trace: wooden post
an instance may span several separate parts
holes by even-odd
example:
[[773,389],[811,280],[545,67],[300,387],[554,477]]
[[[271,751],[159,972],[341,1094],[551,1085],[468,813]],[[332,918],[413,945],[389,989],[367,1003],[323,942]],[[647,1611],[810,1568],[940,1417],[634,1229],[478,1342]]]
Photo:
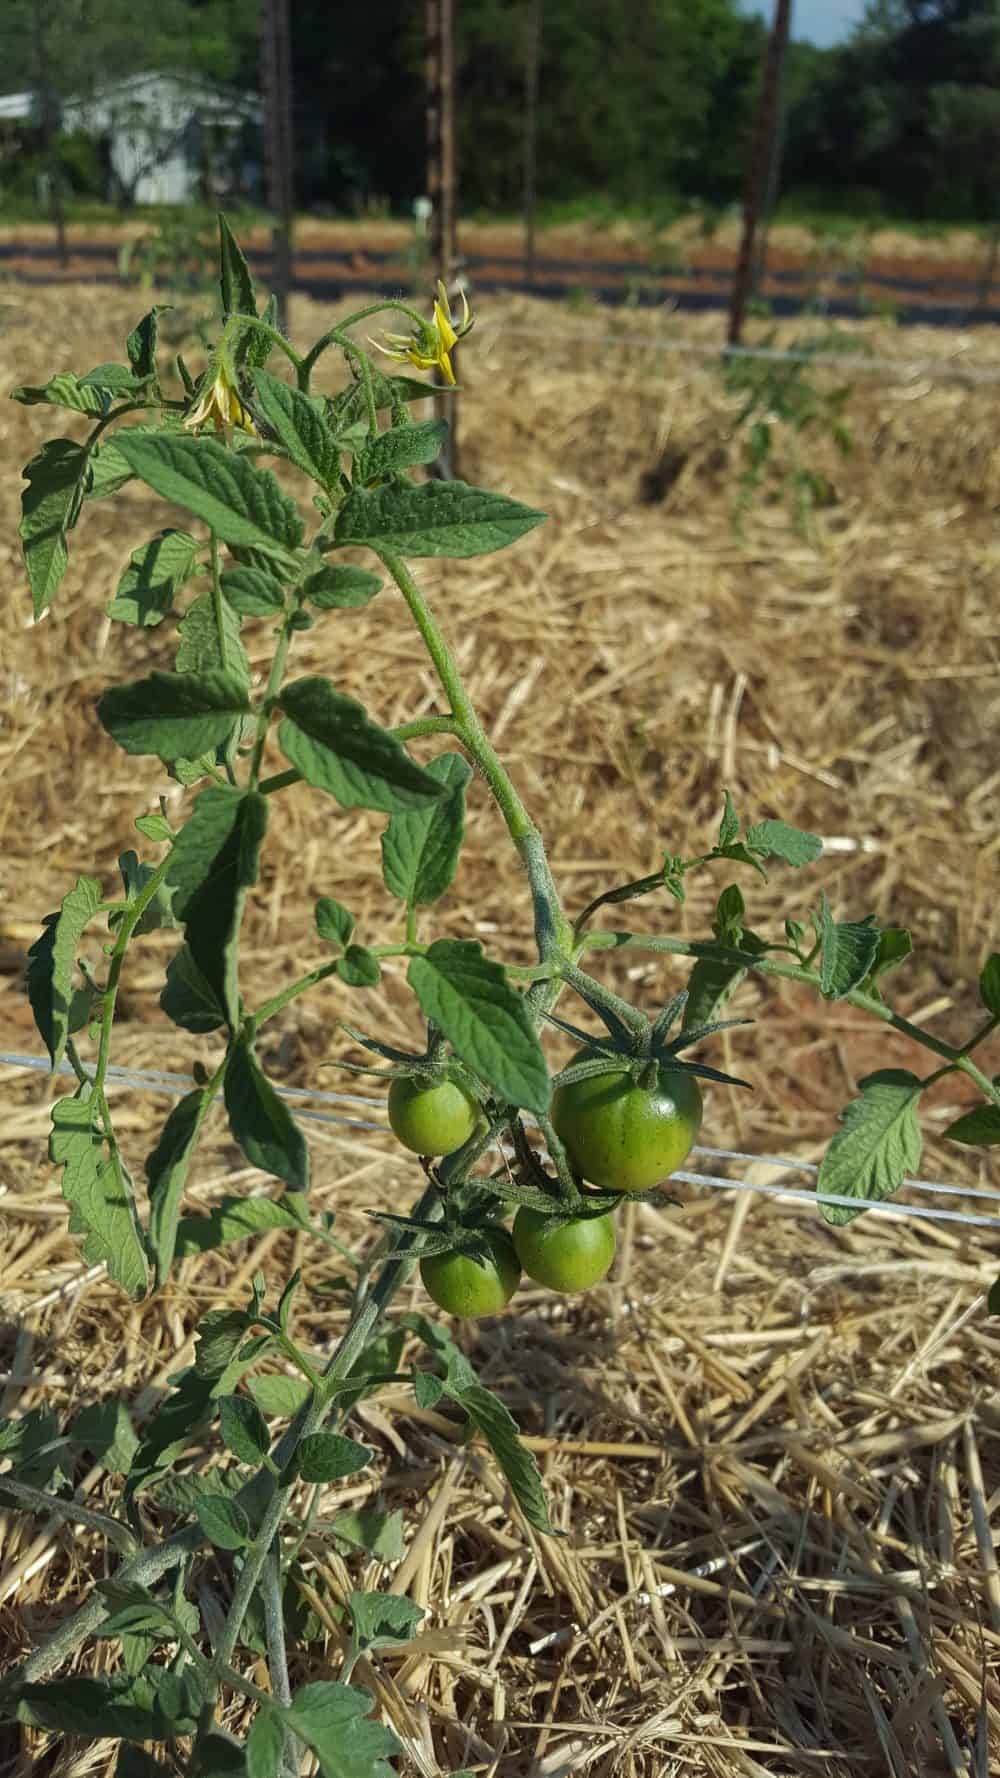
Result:
[[542,13],[542,0],[528,0],[525,59],[523,170],[523,202],[525,275],[527,282],[533,283],[535,271],[535,234],[538,96]]
[[264,92],[268,204],[273,216],[272,234],[273,264],[272,287],[277,307],[277,323],[282,332],[287,331],[292,262],[293,200],[293,177],[289,10],[288,0],[263,0],[261,43],[262,82]]
[[64,269],[68,263],[68,256],[61,174],[56,140],[57,130],[57,109],[51,84],[47,32],[46,0],[35,0],[33,11],[33,24],[35,75],[42,133],[43,153],[49,184],[49,205],[55,229],[59,262]]
[[744,201],[743,232],[731,296],[727,339],[730,346],[739,345],[752,281],[755,237],[766,188],[780,95],[782,73],[790,32],[792,0],[775,0],[775,7],[750,155]]
[[[431,200],[430,249],[434,277],[450,289],[457,265],[455,97],[454,88],[454,0],[425,0],[427,194]],[[449,420],[449,439],[435,467],[448,480],[458,475],[458,398],[453,395],[435,395],[435,417]]]

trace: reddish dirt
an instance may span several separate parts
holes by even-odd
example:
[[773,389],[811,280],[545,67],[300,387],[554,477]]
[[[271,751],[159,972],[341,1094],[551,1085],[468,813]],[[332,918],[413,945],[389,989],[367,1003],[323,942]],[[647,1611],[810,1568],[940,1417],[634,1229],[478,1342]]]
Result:
[[[972,306],[987,263],[987,244],[966,230],[931,241],[891,231],[831,245],[796,227],[771,230],[763,296],[813,295],[914,306],[943,303]],[[533,280],[538,284],[662,290],[665,297],[688,289],[723,295],[736,264],[738,225],[728,221],[709,240],[687,224],[656,238],[624,222],[601,230],[577,223],[538,232]],[[302,277],[361,285],[396,279],[404,286],[413,282],[413,227],[401,222],[356,223],[305,219],[297,226],[297,246],[303,255],[295,269]],[[27,252],[0,259],[0,273],[71,282],[115,271],[115,250],[125,240],[150,233],[148,222],[116,226],[75,224],[68,229],[69,258],[65,268]],[[460,230],[460,249],[475,260],[474,274],[484,284],[524,283],[523,232],[519,225],[467,223]],[[0,229],[0,248],[53,246],[52,228],[35,224]],[[252,256],[269,250],[268,231],[256,228],[243,241]],[[100,259],[73,250],[83,247],[107,249]]]

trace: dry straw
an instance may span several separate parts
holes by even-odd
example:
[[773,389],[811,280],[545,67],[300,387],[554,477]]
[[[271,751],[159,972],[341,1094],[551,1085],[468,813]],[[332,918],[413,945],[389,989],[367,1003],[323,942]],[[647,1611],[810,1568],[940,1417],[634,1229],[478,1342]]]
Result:
[[[366,1676],[421,1775],[466,1766],[494,1778],[634,1778],[948,1774],[985,1773],[1000,1761],[1000,1602],[991,1531],[1000,1499],[998,1338],[980,1303],[997,1269],[996,1242],[964,1225],[870,1218],[834,1232],[807,1203],[680,1188],[675,1211],[628,1210],[615,1280],[576,1302],[524,1290],[509,1313],[462,1336],[538,1453],[563,1541],[540,1541],[512,1516],[498,1472],[448,1417],[385,1394],[357,1410],[359,1432],[380,1451],[372,1479],[330,1495],[324,1509],[374,1496],[406,1510],[411,1541],[390,1583],[428,1608],[419,1641]],[[952,1039],[966,1035],[995,907],[999,675],[995,592],[1000,469],[992,394],[955,383],[865,377],[848,404],[856,451],[844,462],[821,440],[812,459],[834,484],[819,550],[802,542],[774,488],[735,534],[733,408],[712,366],[646,349],[650,317],[621,314],[601,351],[557,332],[560,310],[517,300],[488,304],[462,361],[463,475],[549,509],[551,523],[507,554],[424,573],[486,722],[543,823],[569,905],[713,834],[724,784],[754,817],[778,812],[834,842],[811,883],[790,883],[802,907],[824,886],[836,911],[873,912],[913,927],[920,954],[899,979],[900,1009]],[[56,614],[33,631],[15,543],[17,469],[61,419],[1,404],[3,638],[0,693],[0,1034],[8,1052],[36,1049],[19,984],[26,946],[76,870],[97,870],[109,886],[134,813],[170,787],[152,763],[127,760],[98,731],[93,702],[106,681],[168,661],[166,638],[107,628],[102,613],[130,549],[164,523],[164,508],[140,489],[86,515]],[[305,1264],[296,1335],[327,1349],[342,1322],[331,1260],[284,1232],[198,1262],[149,1303],[132,1307],[82,1262],[44,1158],[49,1084],[2,1065],[0,1240],[7,1317],[0,1355],[0,1410],[14,1413],[47,1400],[58,1414],[124,1392],[139,1420],[189,1353],[196,1316],[242,1295],[258,1266],[274,1280]],[[712,1089],[703,1138],[717,1148],[814,1162],[857,1078],[875,1066],[921,1059],[848,1008],[819,1006],[797,987],[768,982],[742,994],[755,1025],[719,1041],[717,1060],[754,1081],[753,1096]],[[373,873],[380,823],[292,793],[283,798],[247,948],[248,992],[262,999],[294,968],[317,960],[311,901],[334,893],[357,913],[360,936],[385,936],[394,917]],[[120,356],[135,297],[85,287],[28,295],[10,285],[0,299],[0,376],[5,387]],[[295,645],[304,669],[327,670],[386,724],[435,707],[436,693],[399,608],[387,593],[363,614],[332,615]],[[6,1514],[0,1556],[0,1664],[46,1633],[109,1560],[94,1536]],[[265,1044],[264,1061],[282,1084],[336,1089],[321,1065],[351,1052],[336,1023],[347,1016],[398,1042],[416,1034],[398,972],[362,999],[334,986],[296,1004]],[[376,1132],[312,1122],[317,1197],[347,1241],[367,1238],[366,1208],[408,1204],[417,1171]],[[530,955],[525,886],[483,795],[441,929],[475,934],[510,960]],[[186,1071],[192,1055],[158,1019],[155,995],[168,939],[150,935],[127,974],[116,1060],[130,1068]],[[305,1590],[324,1628],[300,1672],[336,1672],[339,1600],[366,1570],[310,1543]],[[111,1773],[114,1750],[55,1747],[5,1731],[0,1766],[17,1778]],[[987,1189],[990,1162],[935,1141],[963,1093],[945,1080],[930,1104],[927,1178]],[[886,357],[997,356],[983,336],[896,335],[872,322],[851,330]],[[218,1130],[201,1163],[188,1208],[232,1192],[267,1189]],[[653,1006],[681,983],[677,964],[636,954],[599,964],[610,981]],[[703,934],[715,887],[695,879],[687,905],[639,903],[636,926]],[[116,1086],[122,1134],[138,1173],[150,1140],[149,1097]],[[790,884],[744,885],[761,930],[785,912]],[[718,343],[717,320],[663,317],[666,332]],[[81,1498],[107,1505],[115,1486],[97,1465],[77,1480]],[[298,301],[292,326],[312,338],[328,313]],[[203,1573],[207,1611],[231,1584],[224,1566]],[[659,464],[665,499],[644,505],[642,476]],[[788,1183],[766,1159],[747,1178]],[[251,630],[250,656],[263,661],[268,638]],[[105,1644],[84,1665],[118,1659]]]

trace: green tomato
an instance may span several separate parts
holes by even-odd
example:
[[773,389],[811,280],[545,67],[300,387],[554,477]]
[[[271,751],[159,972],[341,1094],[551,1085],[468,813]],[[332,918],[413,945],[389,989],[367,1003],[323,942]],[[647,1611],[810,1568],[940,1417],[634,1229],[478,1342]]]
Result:
[[514,1294],[520,1281],[521,1268],[513,1243],[505,1230],[497,1226],[483,1231],[489,1253],[483,1264],[471,1255],[452,1251],[426,1257],[420,1264],[421,1277],[425,1288],[435,1303],[447,1313],[461,1317],[475,1317],[495,1313],[504,1308]]
[[391,1128],[403,1146],[421,1156],[442,1156],[453,1152],[464,1144],[473,1133],[479,1117],[479,1109],[474,1099],[464,1088],[447,1079],[432,1084],[418,1077],[401,1075],[391,1081],[388,1094],[388,1114]]
[[636,1084],[629,1073],[612,1069],[556,1089],[552,1099],[551,1120],[573,1167],[583,1179],[606,1190],[624,1193],[641,1193],[662,1181],[685,1160],[699,1134],[703,1102],[695,1076],[681,1069],[661,1063],[656,1085],[650,1089]]
[[523,1205],[517,1212],[512,1231],[514,1246],[524,1271],[535,1281],[559,1292],[569,1294],[586,1290],[606,1276],[614,1259],[616,1248],[614,1219],[611,1213],[559,1222]]

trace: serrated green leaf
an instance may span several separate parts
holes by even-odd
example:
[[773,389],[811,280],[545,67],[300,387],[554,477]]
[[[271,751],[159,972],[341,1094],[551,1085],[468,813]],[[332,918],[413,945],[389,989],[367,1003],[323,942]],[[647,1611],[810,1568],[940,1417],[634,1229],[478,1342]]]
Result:
[[[125,899],[125,906],[112,909],[108,916],[110,929],[116,932],[129,907],[147,888],[155,873],[153,866],[141,860],[132,848],[119,855],[118,861]],[[173,928],[177,925],[171,906],[171,891],[162,882],[147,903],[133,929],[133,936],[141,936],[156,930]]]
[[53,1071],[62,1059],[70,1027],[70,1012],[73,996],[73,975],[80,938],[102,901],[101,883],[96,879],[82,876],[63,899],[59,913],[46,916],[42,933],[28,951],[25,985],[37,1029],[48,1051]]
[[367,605],[384,584],[379,577],[363,569],[337,564],[326,564],[305,579],[302,588],[304,597],[319,609],[360,609]]
[[477,1381],[460,1388],[446,1379],[445,1390],[464,1410],[488,1443],[526,1520],[536,1531],[555,1536],[555,1529],[550,1521],[538,1466],[534,1456],[521,1442],[516,1424],[506,1408],[487,1388]]
[[117,1398],[93,1403],[75,1416],[68,1430],[68,1435],[73,1445],[88,1452],[114,1474],[124,1474],[128,1472],[139,1443],[125,1403]]
[[[860,1081],[860,1095],[843,1110],[841,1124],[827,1148],[817,1177],[817,1193],[877,1200],[888,1198],[919,1165],[923,1147],[917,1108],[922,1088],[919,1078],[906,1070],[883,1070]],[[843,1205],[822,1204],[823,1219],[834,1225],[844,1225],[864,1210],[864,1203],[853,1209]]]
[[362,545],[411,557],[436,557],[465,558],[491,553],[512,543],[544,520],[546,515],[499,494],[479,490],[460,482],[429,481],[421,485],[394,483],[373,491],[355,490],[345,501],[336,520],[335,536],[338,546]]
[[982,1002],[986,1009],[995,1017],[1000,1018],[1000,953],[991,953],[984,965],[979,978],[979,989]]
[[93,1740],[96,1723],[104,1736],[141,1742],[162,1739],[165,1725],[156,1709],[157,1693],[147,1675],[126,1678],[93,1679],[82,1676],[71,1676],[48,1682],[21,1685],[17,1709],[17,1720],[38,1728]]
[[448,435],[448,423],[443,420],[431,420],[384,431],[365,444],[355,455],[354,480],[356,486],[369,486],[413,466],[432,463],[439,456]]
[[876,984],[880,977],[897,967],[912,954],[913,946],[911,935],[906,929],[884,928],[879,931],[877,952],[865,982],[866,989],[877,991]]
[[241,616],[267,616],[280,613],[284,605],[284,593],[281,583],[261,569],[253,567],[241,567],[224,571],[219,578],[226,602]]
[[249,266],[224,216],[220,213],[218,217],[220,268],[220,293],[223,318],[228,319],[233,314],[257,315],[254,281]]
[[247,1778],[244,1744],[224,1730],[216,1728],[202,1739],[197,1765],[194,1769],[195,1778]]
[[197,1326],[194,1370],[198,1377],[214,1379],[222,1375],[253,1323],[253,1318],[246,1310],[232,1309],[211,1310],[203,1315]]
[[340,452],[335,433],[326,418],[326,403],[321,399],[311,397],[283,382],[263,369],[257,369],[254,379],[260,409],[274,433],[298,467],[325,488],[337,478],[340,470]]
[[249,691],[251,680],[251,668],[240,634],[240,619],[232,606],[222,601],[222,621],[225,655],[216,620],[212,594],[206,591],[191,603],[178,627],[179,646],[174,665],[178,672],[199,674],[208,671],[226,671],[234,677]]
[[63,1168],[62,1192],[70,1207],[69,1232],[84,1235],[83,1255],[92,1264],[104,1263],[111,1277],[133,1298],[141,1297],[148,1289],[148,1272],[145,1249],[138,1220],[132,1181],[117,1151],[106,1153],[103,1131],[96,1123],[97,1109],[86,1085],[75,1096],[58,1099],[51,1109],[52,1131],[49,1144],[50,1160]]
[[247,1386],[254,1400],[262,1413],[280,1418],[291,1418],[308,1399],[311,1393],[310,1385],[301,1377],[264,1373],[249,1377]]
[[[126,1499],[159,1481],[175,1462],[199,1436],[213,1409],[212,1391],[215,1378],[200,1375],[193,1369],[186,1373],[156,1409],[144,1428],[138,1449],[131,1463],[125,1490]],[[220,1366],[220,1374],[226,1368],[224,1358]],[[186,1510],[194,1511],[194,1499]]]
[[196,1089],[185,1097],[171,1110],[155,1147],[147,1157],[145,1165],[149,1189],[150,1209],[149,1236],[156,1267],[158,1285],[165,1282],[174,1258],[179,1211],[190,1165],[209,1103],[209,1097],[205,1089]]
[[825,892],[821,896],[820,914],[814,918],[821,945],[820,968],[820,983],[823,996],[835,1001],[843,998],[861,984],[868,975],[878,954],[880,934],[871,916],[861,922],[834,922]]
[[108,616],[119,621],[147,627],[155,626],[168,614],[178,593],[191,575],[201,545],[188,532],[166,528],[132,554],[118,584],[116,595],[107,606]]
[[412,958],[407,976],[425,1016],[435,1021],[461,1059],[503,1098],[520,1107],[542,1113],[547,1110],[550,1088],[548,1072],[538,1038],[522,996],[508,984],[503,967],[484,956],[479,942],[464,940],[437,940],[422,957]]
[[318,1432],[301,1439],[295,1458],[296,1471],[304,1480],[312,1482],[330,1482],[357,1473],[370,1465],[374,1454],[372,1450],[354,1440],[335,1433]]
[[284,1201],[261,1197],[238,1198],[228,1196],[208,1214],[192,1214],[181,1219],[177,1230],[177,1256],[183,1258],[198,1253],[213,1250],[228,1243],[249,1238],[276,1229],[303,1230],[303,1221]]
[[443,1381],[434,1373],[426,1371],[416,1371],[413,1376],[414,1393],[418,1406],[422,1408],[434,1408],[444,1391]]
[[33,600],[34,615],[37,620],[48,608],[68,565],[67,531],[75,524],[82,498],[83,481],[88,465],[86,448],[71,440],[57,438],[47,442],[22,472],[28,484],[21,493],[22,516],[19,528],[23,554]]
[[172,840],[174,831],[170,823],[165,816],[159,813],[151,813],[136,818],[135,825],[138,831],[149,840],[158,843],[168,842]]
[[196,1501],[196,1515],[205,1535],[215,1547],[227,1550],[237,1550],[245,1547],[250,1539],[250,1523],[245,1511],[236,1501],[215,1493],[205,1491]]
[[238,984],[238,941],[247,894],[256,882],[268,815],[268,800],[255,791],[241,792],[213,785],[199,794],[193,815],[176,839],[167,881],[175,887],[174,908],[183,921],[189,955],[234,1030],[241,1018]]
[[428,807],[392,816],[381,840],[383,877],[389,891],[410,906],[429,905],[441,897],[452,885],[464,836],[465,818],[465,791],[473,773],[462,755],[446,752],[430,762],[427,771],[445,787],[446,794]]
[[115,446],[135,473],[163,498],[188,510],[211,528],[224,543],[261,550],[291,572],[295,568],[293,552],[302,541],[303,527],[295,503],[284,493],[270,471],[254,468],[245,456],[229,449],[210,436],[172,432],[140,433],[129,428],[116,434]]
[[133,755],[153,754],[166,761],[194,758],[226,742],[236,721],[250,710],[245,687],[232,673],[208,672],[201,674],[155,672],[147,678],[109,689],[98,702],[97,711],[103,727],[126,753]]
[[[431,386],[407,375],[386,375],[372,366],[371,389],[376,409],[381,411],[401,402],[408,403],[432,399],[435,392]],[[359,377],[328,400],[328,412],[331,423],[341,433],[359,421],[367,421],[367,404],[365,387]]]
[[405,1549],[403,1511],[386,1512],[377,1508],[362,1507],[343,1510],[334,1515],[329,1527],[335,1537],[353,1548],[358,1549],[386,1564],[392,1564],[400,1561]]
[[246,1768],[247,1778],[274,1778],[284,1770],[286,1731],[282,1720],[277,1711],[262,1705],[255,1717],[248,1736],[246,1751]]
[[730,792],[726,790],[724,794],[724,808],[720,823],[717,844],[722,851],[728,848],[737,838],[740,828],[740,820],[736,812]]
[[329,793],[345,808],[364,807],[392,814],[435,800],[441,795],[441,785],[411,759],[399,742],[386,730],[371,722],[360,704],[336,691],[325,678],[307,677],[284,687],[280,695],[284,716],[277,735],[282,752],[310,784]]
[[1000,1108],[991,1104],[982,1104],[957,1119],[942,1132],[944,1137],[966,1145],[990,1147],[1000,1145]]
[[156,371],[156,362],[158,323],[159,314],[169,309],[172,305],[156,304],[141,320],[128,336],[126,345],[129,362],[136,377],[143,379],[154,376]]
[[257,1406],[245,1397],[237,1395],[222,1396],[219,1402],[222,1440],[227,1449],[241,1462],[257,1465],[263,1462],[270,1449],[270,1437],[264,1418]]
[[[23,405],[53,405],[84,414],[104,417],[120,395],[133,393],[140,385],[122,366],[97,367],[106,371],[107,377],[103,381],[95,371],[80,379],[72,372],[56,373],[45,385],[16,387],[11,392],[11,399]],[[128,381],[112,387],[111,372],[121,372]]]
[[413,1640],[417,1627],[425,1615],[424,1609],[408,1598],[387,1593],[351,1591],[347,1601],[353,1627],[355,1644],[365,1650],[377,1647],[402,1646]]
[[693,1030],[716,1019],[746,977],[748,967],[709,959],[698,959],[694,965],[688,980],[688,996],[683,1012],[682,1029]]
[[371,987],[377,985],[381,976],[380,964],[376,956],[369,950],[364,947],[352,944],[347,947],[343,957],[336,962],[336,974],[349,987]]
[[198,967],[189,948],[185,944],[168,965],[165,984],[159,998],[160,1007],[169,1019],[179,1027],[196,1034],[204,1034],[219,1028],[226,1023],[225,1010],[211,986]]
[[324,941],[343,948],[349,943],[355,924],[354,916],[344,906],[331,897],[322,897],[317,900],[315,907],[315,921],[318,934]]
[[307,1190],[309,1183],[309,1156],[305,1140],[287,1107],[263,1073],[246,1040],[240,1039],[232,1047],[223,1088],[232,1135],[250,1163],[283,1180],[294,1190]]
[[369,1693],[334,1682],[317,1682],[301,1687],[284,1713],[284,1720],[316,1754],[322,1778],[396,1778],[396,1774],[385,1761],[402,1751],[399,1741],[390,1729],[371,1719],[372,1699]]

